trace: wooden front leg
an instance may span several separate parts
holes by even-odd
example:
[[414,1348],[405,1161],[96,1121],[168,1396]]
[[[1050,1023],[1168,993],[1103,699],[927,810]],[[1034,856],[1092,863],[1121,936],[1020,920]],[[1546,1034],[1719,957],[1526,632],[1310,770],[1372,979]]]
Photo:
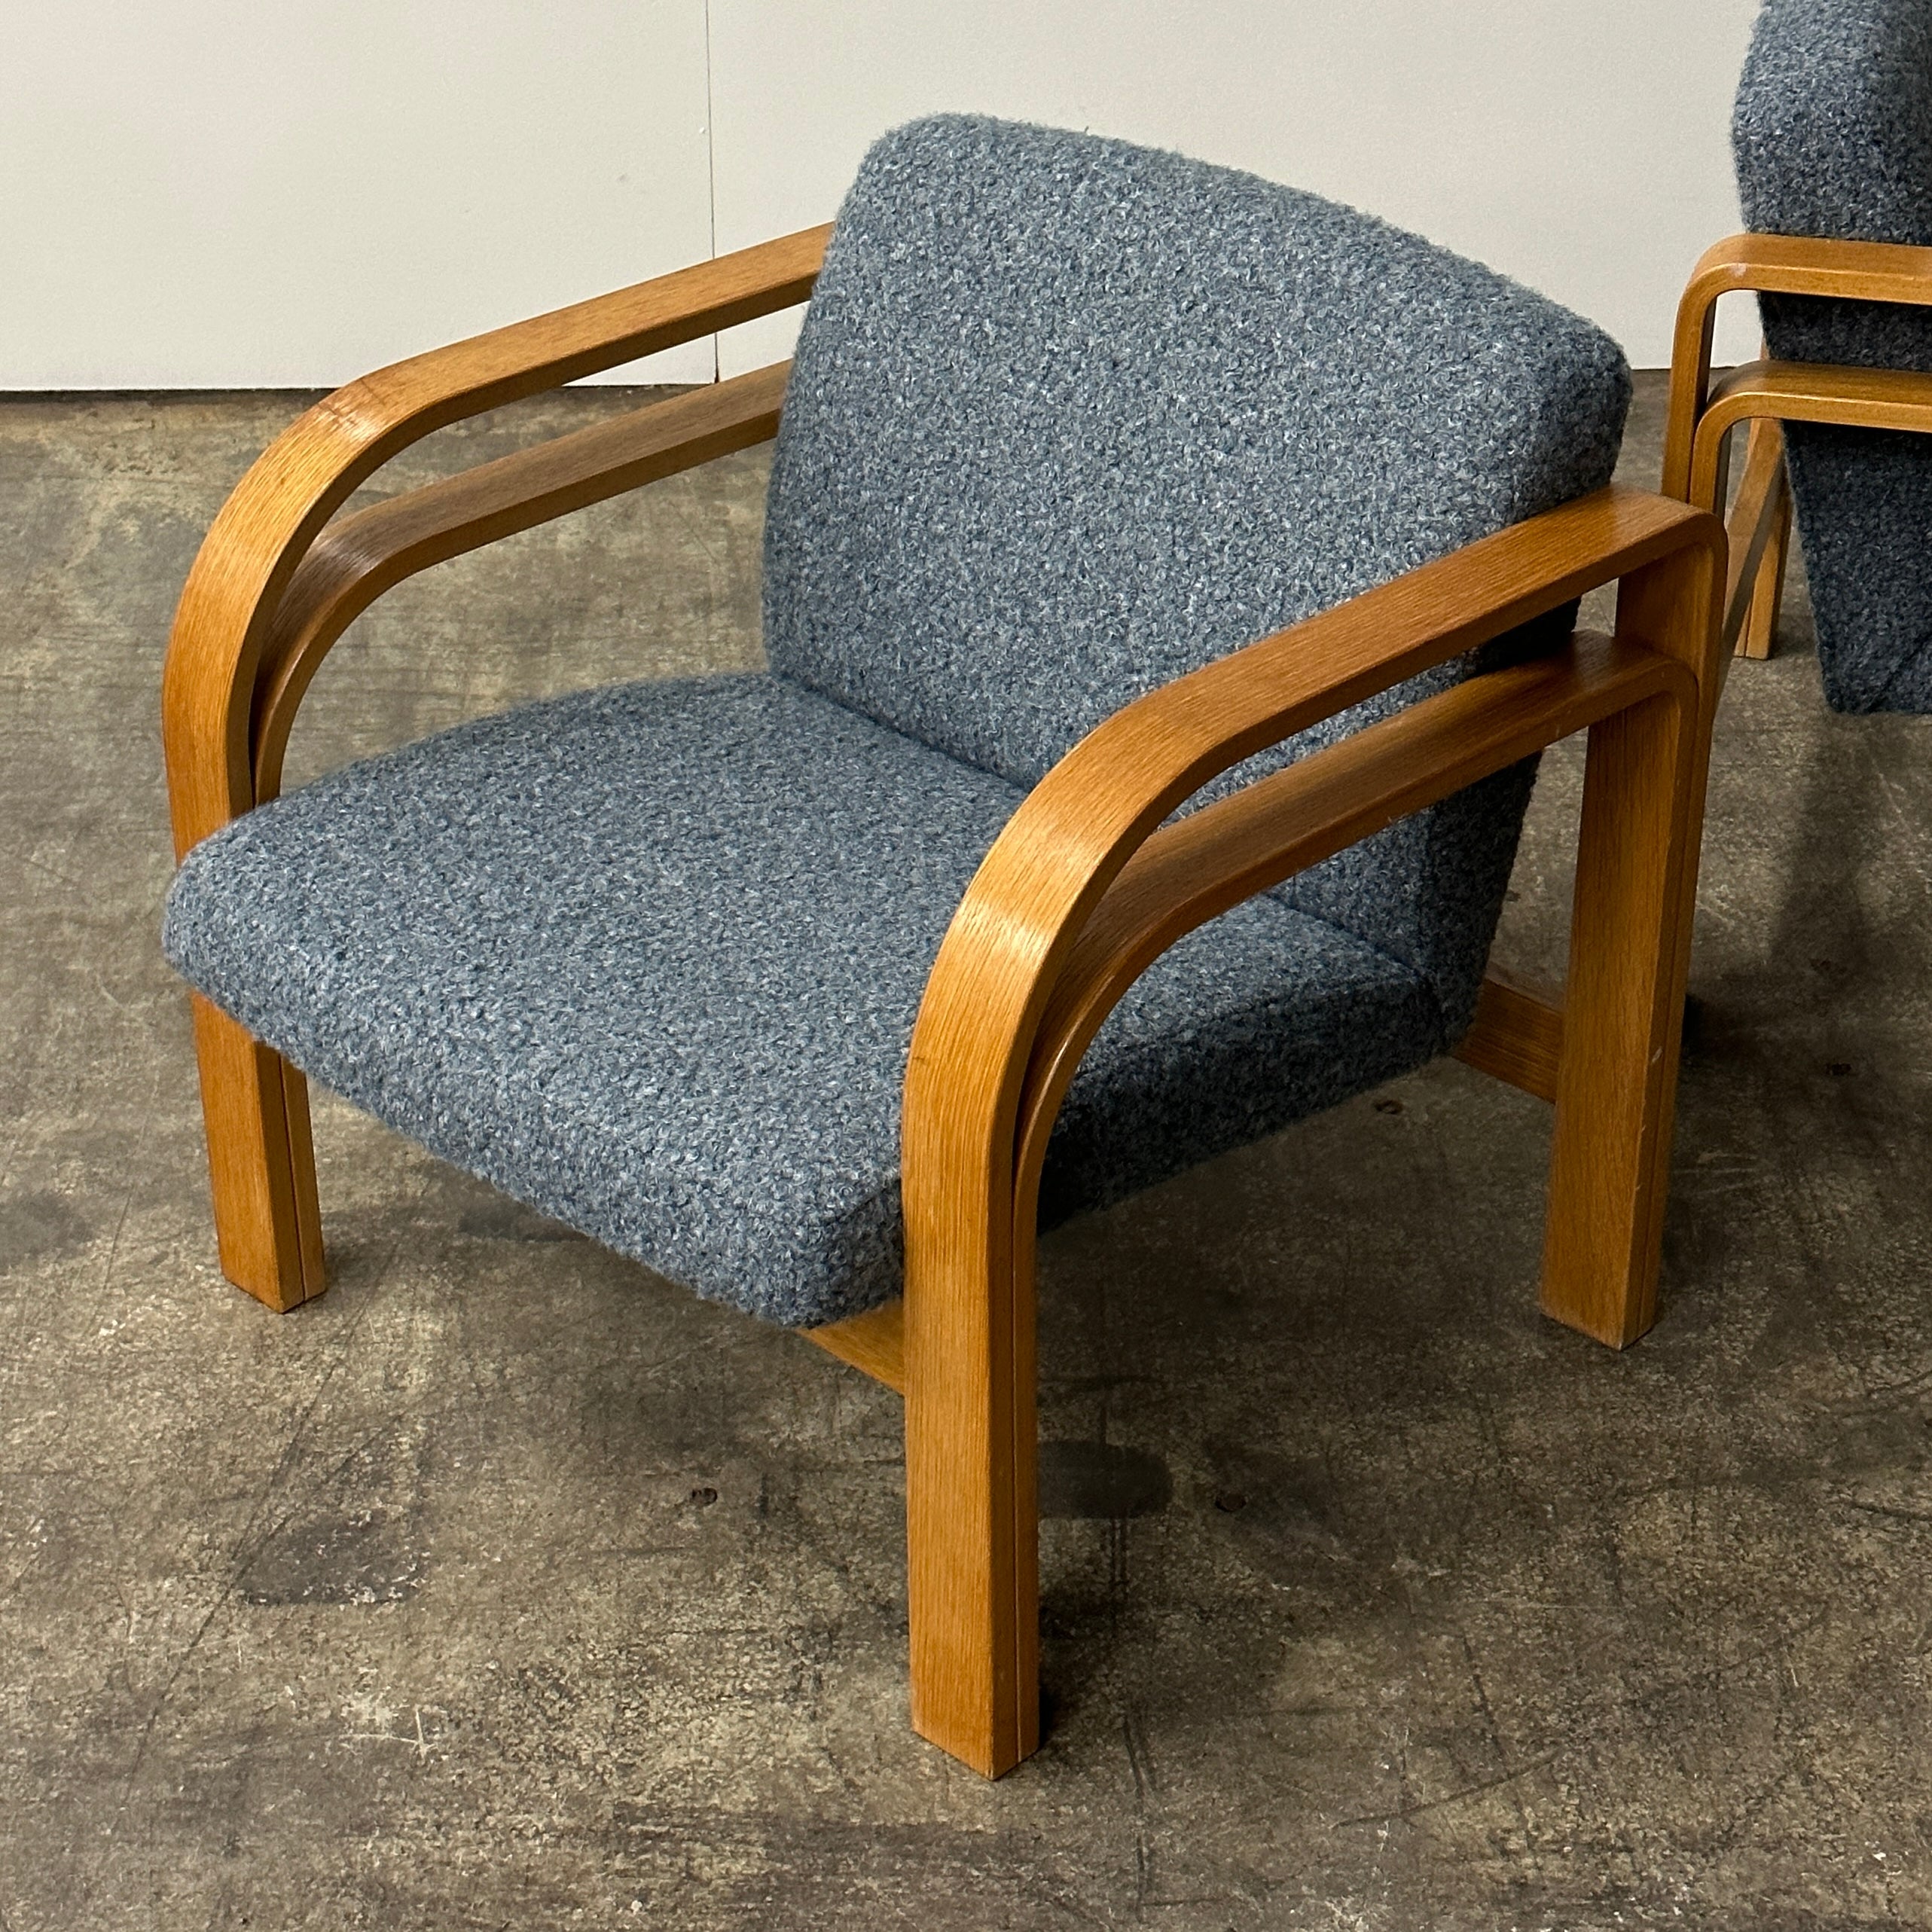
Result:
[[944,1228],[909,1216],[905,1326],[905,1425],[911,1715],[918,1732],[983,1775],[997,1778],[1031,1754],[1039,1744],[1037,1440],[1033,1239],[1012,1239],[1012,1185],[986,1175],[990,1186],[962,1186],[948,1203]]
[[227,1278],[277,1311],[285,1311],[322,1293],[325,1277],[306,1084],[301,1073],[221,1010],[197,995],[191,997],[220,1264]]

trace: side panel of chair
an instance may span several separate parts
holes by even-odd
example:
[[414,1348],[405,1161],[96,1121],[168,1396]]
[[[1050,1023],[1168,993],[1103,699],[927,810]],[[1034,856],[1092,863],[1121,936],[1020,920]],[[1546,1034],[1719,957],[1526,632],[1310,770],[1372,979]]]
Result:
[[[163,724],[177,856],[221,825],[275,795],[290,722],[316,664],[357,611],[413,570],[769,435],[778,420],[774,371],[761,372],[709,395],[566,438],[329,524],[359,483],[394,455],[435,429],[653,351],[803,301],[811,292],[831,230],[804,231],[423,355],[361,379],[316,404],[263,454],[224,504],[192,568],[178,609],[163,678]],[[284,1311],[322,1293],[325,1280],[305,1085],[299,1073],[205,1002],[196,1001],[196,1030],[215,1216],[224,1273],[270,1307]]]
[[[1061,980],[1076,978],[1085,934],[1136,882],[1135,860],[1176,804],[1241,756],[1597,584],[1625,575],[1619,632],[1643,655],[1675,666],[1676,694],[1645,695],[1595,728],[1576,920],[1580,969],[1563,1027],[1543,1300],[1557,1317],[1621,1346],[1652,1317],[1700,803],[1714,682],[1723,535],[1715,522],[1613,490],[1494,538],[1178,680],[1115,715],[1051,771],[1002,834],[955,917],[926,989],[908,1070],[902,1150],[906,1247],[905,1326],[909,1607],[914,1720],[921,1732],[974,1767],[997,1776],[1027,1754],[1037,1735],[1037,1573],[1032,1208],[1052,1115],[1086,1039],[1079,1011],[1055,1018]],[[1236,798],[1202,812],[1238,844],[1269,829]],[[1354,757],[1349,743],[1250,789],[1297,796],[1320,760]],[[1034,1055],[1069,1049],[1045,1101],[1030,1103]],[[1389,817],[1412,807],[1401,777],[1384,774]],[[1539,1048],[1549,1032],[1540,1012],[1532,1027]]]

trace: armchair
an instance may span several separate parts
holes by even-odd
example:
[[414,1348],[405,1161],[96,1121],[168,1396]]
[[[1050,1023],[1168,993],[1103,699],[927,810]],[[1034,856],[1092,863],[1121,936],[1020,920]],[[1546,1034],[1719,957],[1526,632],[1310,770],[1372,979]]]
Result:
[[[398,365],[319,404],[266,453],[217,520],[182,595],[163,699],[178,848],[165,944],[193,987],[221,1264],[231,1280],[280,1309],[321,1292],[323,1262],[302,1073],[305,1069],[438,1152],[705,1294],[806,1333],[905,1396],[912,1705],[919,1731],[987,1775],[1009,1769],[1038,1741],[1033,1256],[1036,1232],[1450,1051],[1555,1103],[1543,1304],[1558,1319],[1620,1347],[1652,1320],[1716,655],[1722,528],[1681,503],[1607,487],[1628,389],[1620,357],[1587,325],[1483,270],[1315,197],[1117,142],[951,117],[888,136],[869,155],[832,232],[819,229]],[[355,612],[412,569],[776,432],[765,557],[768,672],[585,692],[464,726],[276,797],[289,725],[313,669]],[[692,393],[329,523],[360,478],[437,423],[799,299],[816,286],[795,363]],[[1537,751],[1590,731],[1568,984],[1560,1008],[1483,973]],[[1571,636],[1576,597],[1619,583],[1616,636]]]
[[[1749,423],[1746,460],[1730,516],[1733,539],[1724,637],[1740,655],[1768,656],[1777,619],[1794,502],[1805,549],[1825,696],[1833,708],[1848,712],[1932,710],[1932,575],[1923,566],[1924,533],[1932,516],[1932,16],[1912,0],[1767,0],[1757,20],[1735,102],[1732,137],[1741,199],[1752,231],[1717,243],[1699,261],[1677,315],[1663,482],[1665,493],[1712,510],[1726,502],[1731,430]],[[1712,382],[1710,362],[1716,304],[1726,291],[1757,292],[1768,344],[1765,357]]]

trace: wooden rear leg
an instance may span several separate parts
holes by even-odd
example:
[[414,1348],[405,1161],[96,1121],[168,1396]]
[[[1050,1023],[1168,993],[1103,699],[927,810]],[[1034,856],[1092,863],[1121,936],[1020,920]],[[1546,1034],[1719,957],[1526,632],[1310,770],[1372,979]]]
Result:
[[1557,1087],[1541,1294],[1546,1314],[1616,1348],[1637,1339],[1653,1323],[1712,713],[1722,682],[1717,603],[1720,563],[1711,551],[1688,551],[1625,578],[1619,594],[1619,632],[1680,658],[1699,679],[1695,700],[1658,697],[1600,722],[1589,734]]
[[1738,639],[1737,653],[1750,659],[1764,660],[1772,656],[1784,586],[1792,530],[1793,503],[1788,484],[1781,491],[1767,544],[1757,572],[1747,616]]
[[306,1084],[301,1073],[218,1009],[196,994],[191,995],[219,1257],[226,1277],[273,1309],[284,1312],[320,1294],[326,1284]]
[[1771,654],[1783,591],[1791,529],[1792,506],[1781,424],[1774,418],[1759,417],[1750,423],[1744,469],[1729,515],[1730,569],[1726,599],[1726,631],[1735,636],[1735,655],[1762,660]]

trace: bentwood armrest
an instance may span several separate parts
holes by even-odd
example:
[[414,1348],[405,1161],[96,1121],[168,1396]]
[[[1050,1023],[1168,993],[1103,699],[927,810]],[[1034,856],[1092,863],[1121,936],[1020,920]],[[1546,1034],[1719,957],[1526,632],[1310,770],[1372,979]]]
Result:
[[1613,487],[1514,526],[1196,670],[1129,705],[1100,725],[1058,763],[1024,802],[983,863],[952,923],[929,979],[908,1066],[905,1140],[908,1176],[926,1153],[925,1136],[1013,1130],[1038,1027],[1069,954],[1123,868],[1180,804],[1222,771],[1299,731],[1594,588],[1680,551],[1703,548],[1721,573],[1724,536],[1715,519],[1657,496]]
[[[1019,1173],[1037,1181],[1054,1120],[1083,1054],[1119,997],[1159,954],[1198,925],[1388,825],[1618,711],[1660,696],[1694,710],[1697,681],[1680,661],[1642,645],[1579,633],[1562,652],[1463,681],[1157,831],[1127,861],[1068,951],[1040,1018],[1021,1094],[1015,1156]],[[903,1304],[894,1301],[883,1308],[807,1333],[822,1346],[903,1393]],[[1543,1071],[1542,1097],[1555,1098],[1554,1067]]]
[[1665,493],[1686,499],[1692,487],[1692,443],[1708,401],[1710,361],[1717,304],[1726,293],[1747,291],[1911,305],[1932,305],[1932,248],[1806,237],[1743,233],[1712,245],[1696,264],[1680,303],[1674,342],[1671,394],[1662,481]]
[[1643,645],[1579,633],[1561,652],[1465,680],[1155,832],[1129,859],[1089,917],[1057,976],[1036,1036],[1021,1102],[1018,1160],[1022,1173],[1036,1176],[1044,1161],[1046,1137],[1083,1054],[1118,1000],[1159,954],[1200,924],[1387,826],[1625,708],[1664,696],[1694,716],[1697,681],[1684,664]]
[[348,624],[377,598],[409,576],[451,557],[627,491],[771,438],[777,430],[790,365],[786,362],[685,393],[464,471],[329,523],[316,539],[291,576],[274,610],[257,674],[252,727],[255,802],[276,795],[290,728],[311,678]]
[[1932,375],[1915,371],[1767,361],[1744,364],[1711,384],[1695,429],[1688,482],[1688,501],[1703,505],[1716,503],[1724,436],[1740,422],[1759,419],[1829,423],[1848,427],[1926,432],[1932,430]]
[[1747,291],[1918,304],[1932,302],[1932,248],[1812,237],[1744,233],[1723,240],[1707,249],[1695,267],[1686,288],[1683,307],[1701,313],[1725,292]]
[[[285,590],[328,520],[363,480],[400,450],[440,426],[807,299],[831,233],[828,226],[795,234],[410,359],[361,378],[317,403],[270,447],[225,503],[191,569],[176,615],[163,682],[163,726],[177,850],[183,850],[255,801],[253,713],[261,661]],[[544,479],[533,469],[523,478],[540,490]]]

